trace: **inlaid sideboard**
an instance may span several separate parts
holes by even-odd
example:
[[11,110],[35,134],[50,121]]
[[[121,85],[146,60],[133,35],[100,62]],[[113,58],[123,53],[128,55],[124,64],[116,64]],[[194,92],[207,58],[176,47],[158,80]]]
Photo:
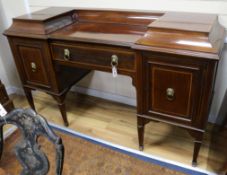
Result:
[[35,109],[31,91],[40,90],[52,95],[57,102],[63,118],[64,124],[68,126],[65,104],[65,97],[70,88],[92,70],[96,70],[108,72],[113,72],[113,76],[120,74],[130,76],[137,92],[137,119],[139,147],[143,151],[144,130],[145,124],[152,120],[171,124],[186,129],[194,139],[194,150],[192,164],[195,166],[205,130],[212,98],[217,67],[224,43],[225,29],[219,24],[217,15],[211,14],[186,13],[180,12],[141,12],[93,10],[79,10],[72,8],[51,7],[40,11],[14,18],[11,27],[4,32],[8,39],[23,86],[28,101],[31,107]]

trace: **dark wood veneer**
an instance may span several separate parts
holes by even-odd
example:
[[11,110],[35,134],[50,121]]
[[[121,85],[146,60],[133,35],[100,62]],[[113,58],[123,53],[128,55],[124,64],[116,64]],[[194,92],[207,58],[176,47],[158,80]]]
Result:
[[[77,10],[70,8],[59,8],[55,7],[43,10],[30,14],[15,18],[11,27],[4,33],[8,38],[26,95],[33,110],[34,106],[31,90],[41,90],[53,96],[57,102],[65,124],[68,125],[64,100],[67,93],[71,86],[77,82],[92,70],[111,72],[111,55],[118,55],[118,73],[131,76],[137,91],[137,120],[139,143],[140,149],[143,149],[144,133],[144,127],[149,121],[154,120],[163,122],[178,126],[187,130],[194,139],[193,165],[196,165],[199,151],[204,133],[212,97],[212,93],[218,61],[222,50],[225,32],[223,27],[218,22],[217,15],[176,12],[138,12],[83,10]],[[65,57],[65,51],[71,55]],[[32,66],[34,62],[36,70]]]

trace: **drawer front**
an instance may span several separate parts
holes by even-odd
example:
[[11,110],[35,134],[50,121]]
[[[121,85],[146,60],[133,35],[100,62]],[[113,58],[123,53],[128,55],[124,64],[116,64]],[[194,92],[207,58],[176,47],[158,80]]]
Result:
[[[133,72],[135,72],[135,56],[134,52],[129,49],[100,46],[90,45],[86,44],[80,45],[75,44],[73,45],[68,45],[56,43],[52,43],[51,46],[52,53],[53,59],[66,62],[87,68],[105,71],[111,71],[111,62],[114,54],[115,55],[116,55],[118,59],[117,69],[120,71]],[[68,53],[69,51],[69,58],[65,59],[64,53],[66,48]]]
[[46,69],[45,68],[45,64],[43,59],[42,51],[41,49],[36,47],[22,46],[18,46],[19,54],[20,52],[21,61],[23,65],[26,77],[27,83],[30,84],[35,84],[41,86],[49,86],[49,83]]
[[177,121],[181,123],[193,123],[193,116],[195,116],[198,105],[199,99],[199,94],[198,89],[200,72],[198,67],[191,67],[169,63],[156,62],[148,61],[146,64],[146,85],[147,93],[143,96],[146,100],[145,110],[148,115],[156,115],[164,119]]

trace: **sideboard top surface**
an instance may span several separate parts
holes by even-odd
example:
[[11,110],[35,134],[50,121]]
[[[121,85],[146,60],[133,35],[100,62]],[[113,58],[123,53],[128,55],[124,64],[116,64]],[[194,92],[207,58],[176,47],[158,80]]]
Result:
[[15,18],[14,17],[14,21],[21,21],[19,20],[28,21],[37,21],[35,22],[39,21],[42,22],[53,19],[54,17],[58,17],[59,15],[63,15],[75,10],[73,8],[69,8],[65,7],[66,8],[60,7],[62,8],[56,7],[52,7],[50,8],[45,9],[37,11],[36,11],[32,13],[25,14],[21,16],[19,16]]
[[224,43],[225,31],[223,27],[219,24],[217,15],[211,14],[190,13],[182,12],[137,12],[115,11],[93,10],[77,10],[72,8],[52,7],[43,10],[21,16],[13,19],[13,23],[11,27],[5,31],[5,35],[12,36],[47,39],[58,40],[64,40],[86,42],[113,45],[127,46],[139,50],[144,50],[176,53],[181,54],[185,54],[200,55],[200,57],[215,59],[219,59],[220,54]]

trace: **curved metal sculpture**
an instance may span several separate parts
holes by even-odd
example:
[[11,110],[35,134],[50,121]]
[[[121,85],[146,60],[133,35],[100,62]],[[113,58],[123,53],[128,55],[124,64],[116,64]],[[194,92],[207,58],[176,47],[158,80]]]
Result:
[[15,151],[17,157],[21,164],[22,164],[23,168],[21,175],[46,175],[49,170],[49,162],[46,156],[42,151],[39,144],[37,142],[37,138],[40,136],[44,136],[48,138],[55,146],[56,150],[56,175],[61,175],[62,173],[63,162],[64,154],[64,147],[62,143],[61,138],[56,135],[48,124],[46,120],[41,116],[31,109],[15,109],[9,113],[5,116],[0,118],[0,128],[5,124],[11,124],[15,125],[22,131],[23,137],[22,142],[17,145]]

